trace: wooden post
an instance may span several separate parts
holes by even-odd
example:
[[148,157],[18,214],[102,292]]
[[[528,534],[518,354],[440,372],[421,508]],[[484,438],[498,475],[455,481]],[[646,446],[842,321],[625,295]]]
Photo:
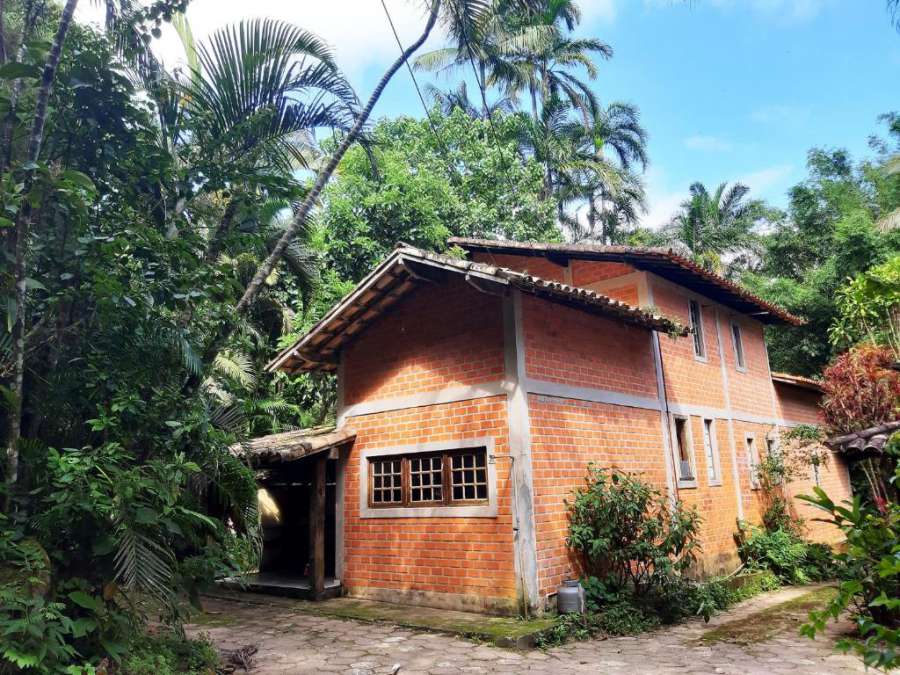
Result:
[[325,492],[327,455],[321,452],[315,459],[314,476],[310,498],[310,517],[309,521],[310,551],[311,562],[310,567],[310,582],[313,599],[318,601],[324,595],[325,583]]

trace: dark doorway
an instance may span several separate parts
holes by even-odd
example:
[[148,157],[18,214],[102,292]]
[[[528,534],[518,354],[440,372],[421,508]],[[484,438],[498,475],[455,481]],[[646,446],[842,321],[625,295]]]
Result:
[[[310,589],[309,581],[311,556],[310,539],[310,526],[311,500],[314,490],[316,456],[268,467],[259,472],[259,493],[263,543],[263,550],[259,573],[245,578],[251,590],[304,596]],[[336,460],[327,460],[326,465],[324,528],[326,589],[340,588],[335,581],[336,537],[335,517],[336,513]]]

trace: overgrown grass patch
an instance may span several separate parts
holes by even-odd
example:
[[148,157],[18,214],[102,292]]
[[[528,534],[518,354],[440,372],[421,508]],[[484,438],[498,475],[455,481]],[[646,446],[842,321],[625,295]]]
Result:
[[743,618],[728,621],[705,633],[698,639],[701,643],[707,645],[719,642],[727,642],[744,645],[754,644],[765,641],[794,626],[799,632],[799,626],[806,620],[809,612],[821,608],[836,596],[836,589],[832,587],[824,587]]

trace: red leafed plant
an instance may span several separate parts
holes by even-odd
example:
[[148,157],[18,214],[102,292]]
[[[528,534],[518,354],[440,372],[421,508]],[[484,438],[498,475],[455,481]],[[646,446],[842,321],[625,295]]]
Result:
[[853,348],[838,357],[824,372],[823,386],[825,391],[822,407],[826,422],[832,433],[848,433],[897,419],[900,414],[900,373],[891,368],[897,358],[891,349],[866,343]]

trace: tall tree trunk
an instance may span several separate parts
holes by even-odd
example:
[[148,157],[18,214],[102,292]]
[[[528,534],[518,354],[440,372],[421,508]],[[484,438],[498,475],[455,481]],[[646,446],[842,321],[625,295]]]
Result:
[[26,197],[17,215],[15,230],[15,260],[14,265],[15,287],[15,320],[12,333],[12,357],[13,363],[12,396],[8,414],[7,461],[6,478],[9,485],[14,486],[18,479],[18,445],[21,433],[23,395],[24,391],[27,257],[28,240],[30,232],[32,209],[27,196],[33,184],[35,171],[34,167],[40,156],[49,99],[64,44],[78,0],[67,0],[63,10],[58,28],[44,69],[37,95],[34,115],[25,163],[26,170],[23,193]]
[[7,56],[5,34],[5,22],[4,18],[5,10],[5,0],[0,0],[0,65],[6,64]]
[[427,39],[436,22],[441,0],[433,0],[425,29],[418,39],[403,51],[401,55],[384,74],[363,109],[359,114],[353,126],[345,136],[326,166],[320,171],[310,192],[296,212],[290,225],[285,231],[266,260],[261,264],[236,307],[237,314],[243,314],[255,300],[265,279],[269,276],[286,249],[306,221],[315,202],[349,147],[354,143],[385,88],[393,76],[420,47]]
[[536,123],[538,118],[537,97],[537,93],[535,87],[529,87],[530,91],[532,112],[532,118]]
[[233,194],[227,205],[220,223],[210,240],[207,250],[204,257],[207,263],[211,263],[217,259],[225,240],[231,229],[238,207],[238,196]]

